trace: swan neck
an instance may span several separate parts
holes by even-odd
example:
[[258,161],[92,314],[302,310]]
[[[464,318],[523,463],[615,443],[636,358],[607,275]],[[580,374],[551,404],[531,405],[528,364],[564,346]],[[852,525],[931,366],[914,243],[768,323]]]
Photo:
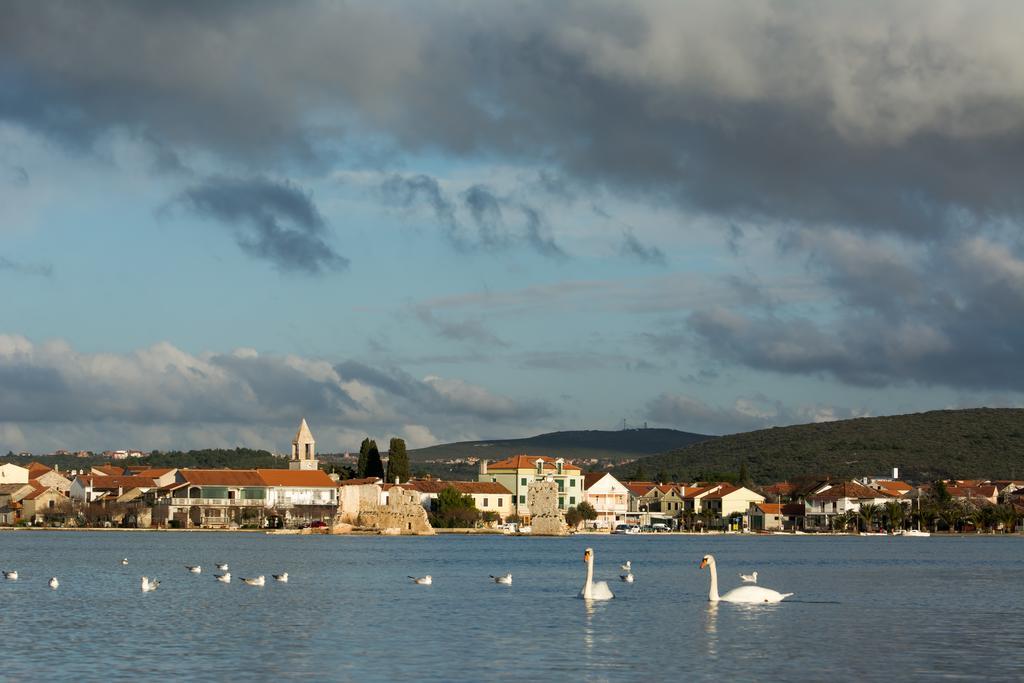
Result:
[[709,601],[714,602],[718,602],[720,598],[719,597],[718,589],[717,572],[715,563],[713,561],[708,563],[708,567],[710,571],[710,579],[711,577],[709,595]]
[[593,565],[593,557],[592,554],[588,559],[587,566],[586,582],[584,588],[584,597],[588,598],[591,597],[592,593]]

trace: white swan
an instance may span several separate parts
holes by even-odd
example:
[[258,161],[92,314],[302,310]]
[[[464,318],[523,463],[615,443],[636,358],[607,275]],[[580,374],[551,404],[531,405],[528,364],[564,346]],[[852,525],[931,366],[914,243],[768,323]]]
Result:
[[185,567],[189,572],[194,573],[201,573],[202,569],[200,565],[193,566],[189,565],[185,565]]
[[594,553],[591,548],[586,548],[584,555],[584,561],[587,565],[586,581],[579,595],[580,598],[587,600],[608,600],[614,598],[614,596],[606,582],[602,581],[597,582],[593,582],[593,569]]
[[411,576],[407,577],[415,583],[419,585],[432,585],[432,575],[426,575],[422,577],[417,577]]
[[633,574],[630,572],[625,573],[627,574],[620,575],[620,580],[627,583],[633,583],[635,579]]
[[287,583],[289,579],[287,571],[280,574],[276,574],[272,575],[275,580],[279,582]]
[[506,575],[498,576],[490,575],[490,578],[494,580],[495,583],[506,585],[512,585],[512,573],[507,573]]
[[10,580],[18,580],[18,570],[4,570],[3,573],[5,579]]
[[231,583],[231,576],[230,572],[226,572],[223,574],[215,575],[216,581],[224,583]]
[[624,564],[620,565],[620,569],[628,573],[631,572],[631,561],[627,560]]
[[229,567],[228,563],[216,563],[216,568],[222,571],[226,571],[230,568]]
[[51,578],[48,583],[51,588],[56,590],[59,586],[59,582],[57,578],[58,577],[51,577]]
[[254,578],[241,578],[241,581],[247,585],[254,586],[265,586],[265,578],[264,574]]
[[718,593],[717,573],[715,560],[712,555],[704,555],[699,568],[709,567],[711,580],[709,595],[709,601],[713,603],[721,601],[725,602],[751,604],[768,603],[777,603],[794,593],[780,593],[774,590],[756,586],[743,586],[736,588],[721,596]]
[[155,580],[151,581],[144,575],[141,579],[141,588],[142,592],[150,592],[156,590],[160,583],[159,581]]
[[757,582],[758,573],[759,572],[755,571],[748,575],[740,574],[740,577],[743,582],[756,584]]

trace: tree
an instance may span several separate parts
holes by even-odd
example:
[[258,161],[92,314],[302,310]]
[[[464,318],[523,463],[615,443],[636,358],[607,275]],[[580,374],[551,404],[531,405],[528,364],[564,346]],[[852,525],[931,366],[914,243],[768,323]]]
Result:
[[356,469],[356,474],[358,478],[364,478],[367,476],[366,472],[369,452],[371,447],[371,440],[367,437],[363,439],[360,448],[359,457]]
[[894,500],[884,503],[885,514],[889,522],[889,527],[891,531],[897,528],[902,528],[905,520],[906,512],[904,505],[899,501]]
[[943,522],[947,526],[947,530],[952,533],[956,531],[956,525],[964,517],[964,512],[961,506],[955,501],[951,501],[946,505],[939,509],[938,516]]
[[583,520],[582,516],[576,507],[569,507],[565,513],[565,520],[567,525],[572,529],[577,529]]
[[408,481],[410,474],[409,460],[404,440],[400,438],[391,438],[389,446],[389,457],[386,480],[390,483],[394,483],[397,478],[400,481]]
[[873,528],[873,523],[874,519],[878,514],[880,510],[880,506],[872,503],[864,503],[860,505],[859,512],[860,517],[865,521],[865,531],[871,532]]
[[592,521],[598,519],[598,514],[595,508],[587,501],[582,501],[576,508],[584,521]]
[[436,510],[431,521],[436,526],[448,528],[460,528],[473,526],[479,517],[472,495],[464,495],[452,486],[447,486],[439,492],[436,502]]
[[365,473],[365,477],[384,479],[385,473],[381,457],[375,441],[371,439],[369,450],[367,456],[367,461]]

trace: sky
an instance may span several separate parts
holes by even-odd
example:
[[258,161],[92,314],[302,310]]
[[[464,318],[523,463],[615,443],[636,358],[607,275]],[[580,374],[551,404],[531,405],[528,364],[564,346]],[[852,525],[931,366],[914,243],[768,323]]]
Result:
[[12,2],[0,4],[0,450],[256,447],[285,452],[301,418],[307,418],[322,451],[353,450],[363,437],[403,437],[412,448],[447,441],[524,436],[561,429],[612,429],[645,424],[713,435],[818,421],[949,408],[1024,405],[1024,44],[1020,40],[1024,6],[1011,2],[531,2]]

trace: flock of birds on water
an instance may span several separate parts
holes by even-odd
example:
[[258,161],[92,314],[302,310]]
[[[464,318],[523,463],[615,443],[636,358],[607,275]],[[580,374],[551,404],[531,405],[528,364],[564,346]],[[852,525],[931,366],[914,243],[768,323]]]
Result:
[[[700,565],[700,569],[709,568],[710,580],[709,601],[714,603],[723,602],[742,604],[754,604],[777,603],[794,594],[783,593],[756,585],[758,574],[755,570],[750,575],[740,574],[741,581],[747,584],[736,588],[719,596],[716,563],[713,555],[704,555]],[[587,566],[585,583],[577,597],[587,600],[608,600],[615,597],[606,581],[593,581],[594,550],[588,547],[584,553],[583,561]],[[633,584],[635,579],[631,560],[628,560],[619,567],[624,572],[619,577],[622,582]],[[512,573],[502,575],[488,575],[497,584],[512,585]],[[411,576],[407,577],[418,585],[432,585],[433,581],[431,574],[420,577]]]
[[[749,575],[739,574],[745,584],[719,596],[715,557],[709,554],[704,556],[700,564],[701,569],[708,568],[710,576],[709,602],[726,602],[744,604],[778,603],[794,593],[783,593],[756,585],[758,577],[756,570]],[[608,600],[615,597],[606,581],[593,581],[594,551],[588,547],[584,553],[583,561],[587,565],[585,583],[578,596],[586,600]],[[216,568],[224,573],[213,575],[219,583],[229,583],[233,580],[227,563],[216,563]],[[627,560],[621,567],[620,580],[625,583],[635,582],[631,561]],[[159,587],[161,581],[141,576],[141,592],[153,592]],[[254,577],[238,577],[244,585],[261,587],[265,585],[265,574]],[[489,575],[495,584],[512,585],[512,573],[501,575]],[[408,576],[416,585],[432,585],[433,581],[431,574],[420,577]],[[19,580],[18,570],[3,570],[5,580]],[[276,582],[287,583],[289,579],[288,572],[271,575]],[[199,574],[203,571],[201,565],[184,565],[187,572]],[[50,588],[56,590],[60,586],[58,578],[54,576],[47,582]],[[128,565],[128,558],[122,558],[121,565]]]

